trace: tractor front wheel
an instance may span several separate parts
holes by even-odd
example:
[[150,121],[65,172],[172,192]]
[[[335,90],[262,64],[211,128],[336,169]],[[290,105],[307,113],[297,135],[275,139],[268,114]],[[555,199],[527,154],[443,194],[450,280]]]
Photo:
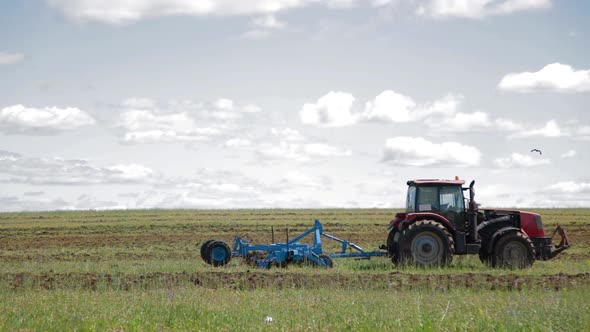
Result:
[[482,264],[488,266],[492,264],[492,256],[488,253],[485,250],[483,246],[482,247],[479,252],[479,258]]
[[515,231],[507,234],[498,239],[494,247],[492,258],[492,263],[493,267],[514,269],[530,267],[534,263],[535,251],[534,246],[531,240],[521,232]]
[[400,252],[402,263],[412,264],[421,267],[444,266],[451,263],[454,252],[454,240],[446,228],[439,223],[431,220],[421,220],[411,225],[403,231],[402,235],[398,244]]

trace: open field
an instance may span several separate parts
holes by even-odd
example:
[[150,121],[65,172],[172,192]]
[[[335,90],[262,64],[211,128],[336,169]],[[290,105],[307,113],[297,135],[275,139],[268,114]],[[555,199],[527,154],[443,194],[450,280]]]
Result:
[[[173,210],[19,213],[0,213],[0,330],[26,329],[61,330],[65,328],[138,330],[145,329],[201,329],[241,327],[247,330],[258,330],[263,326],[273,329],[325,329],[378,330],[396,328],[430,330],[500,329],[577,330],[590,324],[590,303],[586,300],[590,294],[590,209],[540,209],[547,230],[552,230],[558,222],[565,226],[574,246],[554,260],[535,263],[532,268],[520,271],[493,270],[482,265],[476,257],[455,257],[450,268],[425,270],[408,267],[396,270],[386,257],[364,261],[337,259],[333,270],[319,270],[308,267],[290,266],[285,269],[261,270],[246,266],[236,258],[225,268],[213,268],[201,261],[196,244],[215,237],[230,243],[235,234],[244,235],[253,242],[270,242],[270,227],[274,226],[277,240],[281,240],[287,227],[292,235],[311,227],[315,218],[321,219],[326,232],[352,241],[369,250],[374,250],[385,241],[387,222],[393,217],[395,210],[246,210],[212,211]],[[327,251],[336,251],[339,246],[328,242]],[[274,317],[272,324],[262,322],[267,315]]]

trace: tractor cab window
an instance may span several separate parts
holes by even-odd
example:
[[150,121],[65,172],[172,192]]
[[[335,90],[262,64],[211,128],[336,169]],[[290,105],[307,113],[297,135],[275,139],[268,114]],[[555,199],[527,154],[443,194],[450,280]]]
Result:
[[459,186],[445,186],[439,188],[440,198],[440,211],[439,213],[446,217],[450,221],[456,224],[460,228],[462,224],[462,220],[465,220],[464,204],[464,200],[462,188]]
[[440,187],[440,209],[444,211],[460,212],[464,211],[464,200],[462,190],[462,188],[458,186],[450,186],[446,187]]
[[[417,196],[417,201],[415,209],[417,211],[446,211],[459,212],[464,211],[464,201],[462,189],[460,186],[424,186],[418,187]],[[410,204],[409,200],[414,198],[415,187],[413,192],[408,191],[408,204]]]
[[416,190],[416,187],[414,186],[410,186],[408,189],[407,197],[406,212],[411,213],[415,212],[416,211],[415,206]]
[[417,199],[417,211],[439,211],[439,200],[438,187],[423,186],[418,188]]

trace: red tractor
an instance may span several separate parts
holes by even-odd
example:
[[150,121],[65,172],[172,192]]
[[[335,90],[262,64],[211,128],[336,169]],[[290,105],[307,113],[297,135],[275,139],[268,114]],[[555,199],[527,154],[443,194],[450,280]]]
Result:
[[[395,219],[390,222],[386,248],[389,256],[394,264],[403,263],[424,267],[431,266],[443,266],[451,263],[453,255],[478,254],[481,261],[494,267],[515,268],[523,268],[531,266],[535,259],[547,260],[552,258],[569,247],[569,241],[564,229],[558,226],[551,236],[546,236],[540,214],[530,212],[494,209],[480,209],[474,198],[474,181],[467,187],[462,187],[466,182],[457,178],[453,180],[412,180],[407,182],[408,186],[406,212],[396,214]],[[556,247],[552,243],[552,238],[558,233],[561,237],[561,241]],[[465,191],[470,192],[468,201],[464,196]]]

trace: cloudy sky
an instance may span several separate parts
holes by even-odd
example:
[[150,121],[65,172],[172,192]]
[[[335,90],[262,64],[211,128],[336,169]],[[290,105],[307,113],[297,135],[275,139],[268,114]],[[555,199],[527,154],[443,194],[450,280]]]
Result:
[[87,0],[9,0],[0,2],[0,211],[61,209],[329,207],[403,207],[408,178],[453,178],[476,179],[478,201],[485,206],[549,207],[590,206],[590,2],[577,0]]

